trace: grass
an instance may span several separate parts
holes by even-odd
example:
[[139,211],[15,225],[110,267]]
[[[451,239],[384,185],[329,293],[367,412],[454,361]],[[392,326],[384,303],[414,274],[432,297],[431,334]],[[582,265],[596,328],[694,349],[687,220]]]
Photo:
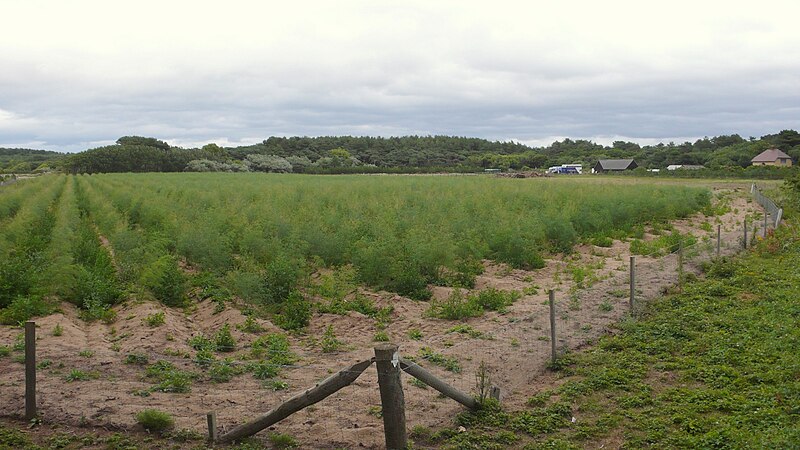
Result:
[[152,432],[163,432],[173,427],[174,427],[174,420],[170,414],[156,409],[145,409],[136,414],[136,421],[145,429]]
[[608,439],[621,439],[620,447],[633,448],[793,448],[800,440],[800,387],[797,376],[800,365],[800,330],[795,326],[800,315],[796,298],[800,283],[800,229],[784,226],[775,235],[757,244],[752,252],[736,260],[723,259],[706,267],[706,278],[687,282],[682,293],[653,301],[638,320],[627,320],[617,324],[618,332],[602,337],[596,346],[583,352],[565,355],[558,364],[560,382],[530,398],[524,410],[506,413],[498,406],[460,415],[456,423],[469,431],[462,433],[449,429],[428,433],[419,439],[457,448],[469,441],[485,448],[500,448],[498,439],[525,439],[527,448],[579,448]]

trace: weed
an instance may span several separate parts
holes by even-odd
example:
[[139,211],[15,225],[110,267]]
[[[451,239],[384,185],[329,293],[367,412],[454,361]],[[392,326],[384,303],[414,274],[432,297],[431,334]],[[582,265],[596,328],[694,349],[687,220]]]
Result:
[[419,357],[444,368],[449,371],[456,373],[460,373],[462,369],[456,358],[448,357],[436,352],[429,347],[422,347],[418,353]]
[[408,331],[408,335],[409,339],[414,340],[420,340],[424,337],[423,336],[422,332],[418,329],[414,328],[415,329],[411,329]]
[[174,420],[170,414],[156,409],[145,409],[136,414],[136,419],[137,423],[147,430],[153,432],[162,432],[174,427]]
[[91,358],[96,353],[92,350],[88,349],[84,349],[79,352],[79,356],[86,358]]
[[54,336],[58,337],[63,335],[63,329],[61,325],[60,324],[56,324],[51,333]]
[[246,318],[244,323],[236,325],[237,329],[243,332],[252,333],[259,333],[265,330],[260,324],[258,324],[252,315],[248,315]]
[[603,312],[609,312],[613,310],[613,306],[608,300],[604,300],[599,306],[599,310]]
[[480,338],[485,338],[486,336],[483,332],[476,330],[469,325],[463,324],[458,325],[454,326],[447,330],[446,333],[458,333],[467,335],[471,338],[479,339]]
[[280,380],[272,380],[268,385],[270,389],[274,391],[278,391],[288,389],[289,386],[287,382]]
[[88,372],[77,369],[72,369],[65,377],[65,381],[69,382],[80,381],[86,381],[94,379],[99,378],[99,374],[95,372]]
[[145,365],[148,364],[149,359],[147,355],[142,353],[130,353],[126,355],[125,364]]
[[163,311],[147,315],[143,320],[143,323],[150,327],[157,327],[163,325],[165,322],[165,314]]
[[276,449],[291,449],[298,448],[299,444],[297,440],[291,435],[273,432],[268,435],[268,439],[273,447]]
[[378,342],[389,342],[390,339],[387,333],[383,331],[378,331],[373,338],[373,341]]
[[285,365],[290,365],[298,360],[298,356],[291,352],[288,338],[282,334],[268,334],[253,341],[251,345],[251,355],[255,358],[264,359],[278,366]]
[[223,352],[233,352],[236,348],[236,342],[231,333],[230,329],[230,325],[226,323],[214,336],[214,344],[216,351]]
[[332,325],[328,325],[324,333],[320,342],[323,353],[329,353],[338,351],[342,345],[342,342],[335,336],[334,331]]
[[230,381],[234,376],[240,373],[239,369],[234,364],[232,359],[226,359],[225,360],[213,362],[210,367],[208,373],[212,382],[219,383]]

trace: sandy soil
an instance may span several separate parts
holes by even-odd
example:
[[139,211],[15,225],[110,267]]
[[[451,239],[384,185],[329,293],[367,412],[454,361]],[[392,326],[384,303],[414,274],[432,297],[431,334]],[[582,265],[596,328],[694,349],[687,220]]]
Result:
[[[375,321],[353,312],[346,316],[318,314],[305,334],[291,336],[292,350],[302,358],[279,377],[289,385],[288,389],[275,391],[246,373],[229,382],[216,384],[204,376],[194,382],[189,394],[154,393],[146,397],[134,394],[153,387],[141,367],[124,363],[125,355],[134,352],[147,354],[150,361],[167,360],[186,370],[200,371],[190,360],[187,339],[199,333],[212,334],[225,323],[230,323],[242,354],[258,334],[244,333],[232,326],[245,322],[245,317],[233,307],[215,315],[213,302],[202,302],[191,312],[170,309],[153,303],[132,301],[118,308],[118,320],[111,325],[83,322],[74,307],[64,304],[60,313],[37,319],[38,362],[49,361],[49,366],[39,370],[39,406],[44,422],[135,431],[135,414],[144,408],[157,408],[174,414],[178,428],[190,428],[205,434],[207,411],[216,411],[220,427],[227,430],[274,407],[291,396],[344,367],[373,355]],[[628,314],[628,243],[616,241],[610,249],[583,245],[572,255],[551,258],[544,269],[533,271],[514,270],[486,261],[486,272],[479,277],[476,289],[490,287],[528,292],[504,314],[492,313],[463,322],[491,338],[475,338],[446,331],[460,322],[425,318],[427,304],[384,292],[364,292],[380,306],[394,305],[392,321],[385,330],[404,355],[415,355],[423,345],[458,360],[464,369],[458,375],[426,362],[419,363],[464,392],[474,392],[476,367],[485,361],[493,383],[501,388],[503,403],[510,409],[522,408],[527,398],[553,381],[545,367],[550,355],[547,289],[556,290],[558,345],[561,352],[586,346],[608,331],[608,325]],[[372,365],[353,385],[273,426],[271,430],[294,435],[305,448],[382,448],[383,438],[376,370]],[[462,407],[432,390],[411,385],[409,377],[403,377],[408,429],[418,424],[433,428],[449,426]],[[677,281],[677,256],[637,257],[637,298],[643,301],[658,295]],[[24,374],[22,364],[13,361],[13,356],[0,359],[0,416],[18,417],[23,414]],[[744,214],[757,212],[757,206],[744,198],[742,189],[733,200],[732,211],[720,217],[724,255],[738,251]],[[674,223],[676,229],[699,236],[704,243],[686,251],[686,271],[695,270],[700,260],[710,258],[714,240],[703,241],[710,234],[699,227],[704,222],[715,224],[716,218],[697,216]],[[346,346],[337,353],[322,353],[317,340],[329,324]],[[595,282],[577,289],[570,268],[594,267]],[[66,383],[65,377],[73,368],[96,374],[97,379]],[[20,328],[0,326],[0,345],[12,345]],[[142,321],[149,314],[164,311],[165,324],[152,328]],[[446,298],[451,289],[436,286],[435,297]],[[407,333],[416,328],[423,334],[420,340],[410,340]],[[267,321],[259,322],[269,332],[279,330]],[[64,330],[61,336],[51,334],[57,324]]]

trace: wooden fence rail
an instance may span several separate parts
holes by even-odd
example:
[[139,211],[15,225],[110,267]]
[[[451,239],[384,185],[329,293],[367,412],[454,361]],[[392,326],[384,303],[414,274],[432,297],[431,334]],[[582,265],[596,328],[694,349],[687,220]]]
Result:
[[[332,375],[311,388],[296,395],[265,414],[251,421],[236,427],[217,438],[216,421],[216,413],[210,412],[207,417],[209,428],[209,438],[212,442],[223,443],[235,442],[251,436],[301,410],[322,400],[354,382],[374,361],[378,367],[378,379],[381,397],[387,449],[405,448],[407,440],[406,433],[404,398],[399,376],[401,370],[421,381],[448,397],[472,410],[478,410],[482,404],[468,394],[458,390],[415,363],[401,358],[398,351],[398,345],[385,343],[375,347],[375,357],[352,365]],[[499,390],[492,385],[493,397],[499,399]]]

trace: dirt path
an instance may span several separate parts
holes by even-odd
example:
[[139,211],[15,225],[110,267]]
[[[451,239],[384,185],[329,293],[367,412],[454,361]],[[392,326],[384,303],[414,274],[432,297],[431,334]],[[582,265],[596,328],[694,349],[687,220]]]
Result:
[[[174,415],[178,428],[190,428],[205,434],[205,413],[216,410],[220,426],[228,428],[262,413],[341,368],[373,355],[375,321],[353,312],[346,316],[324,314],[315,316],[306,334],[291,336],[292,350],[302,358],[293,367],[284,370],[280,377],[289,387],[277,391],[246,373],[226,383],[212,383],[206,376],[194,381],[188,394],[154,393],[142,396],[154,384],[144,376],[144,368],[123,362],[128,353],[146,354],[151,362],[166,360],[185,370],[200,371],[191,360],[187,339],[199,333],[210,335],[229,322],[242,353],[258,335],[237,330],[234,326],[245,322],[245,316],[231,307],[215,315],[215,304],[206,300],[188,314],[147,302],[130,301],[118,310],[118,320],[111,325],[83,322],[74,308],[65,304],[61,313],[38,319],[38,362],[48,365],[39,371],[39,406],[45,422],[77,426],[99,426],[111,429],[135,429],[135,414],[145,408],[159,408]],[[402,355],[416,355],[423,346],[457,360],[463,368],[459,374],[422,362],[431,371],[467,393],[474,390],[476,369],[482,361],[488,366],[492,382],[501,388],[506,408],[517,409],[548,380],[545,369],[550,353],[547,289],[557,290],[559,346],[562,350],[582,348],[607,332],[607,326],[628,314],[628,243],[616,241],[610,248],[582,246],[572,255],[548,260],[544,269],[528,272],[486,262],[487,271],[479,277],[476,289],[490,287],[528,292],[504,314],[492,313],[462,322],[425,318],[427,304],[387,293],[366,292],[379,306],[394,305],[392,321],[385,330],[392,340],[400,344]],[[383,439],[377,378],[373,365],[351,386],[271,428],[295,436],[305,448],[382,448]],[[414,386],[404,377],[408,429],[418,425],[435,428],[450,425],[461,407],[432,390]],[[677,257],[673,255],[662,257],[637,257],[638,298],[642,301],[655,297],[677,282]],[[0,416],[21,416],[23,411],[24,374],[22,364],[13,361],[16,352],[0,361]],[[737,252],[744,216],[758,211],[756,206],[741,196],[733,198],[731,211],[720,217],[724,255]],[[702,242],[700,255],[687,252],[686,271],[692,271],[714,246],[702,239],[711,235],[700,224],[717,220],[699,215],[673,224],[676,230],[693,233]],[[316,341],[330,324],[346,349],[335,353],[322,353]],[[0,345],[12,345],[20,329],[0,326]],[[446,331],[463,322],[482,334],[482,339]],[[142,319],[161,310],[165,313],[163,326],[148,327]],[[577,289],[573,272],[588,269],[589,276],[581,289]],[[74,369],[91,375],[89,381],[64,381]],[[444,299],[451,293],[449,288],[435,288],[435,297]],[[422,334],[419,340],[409,339],[408,332],[414,328]],[[266,332],[278,331],[271,323],[260,321]],[[61,337],[51,333],[57,324],[63,329]]]

